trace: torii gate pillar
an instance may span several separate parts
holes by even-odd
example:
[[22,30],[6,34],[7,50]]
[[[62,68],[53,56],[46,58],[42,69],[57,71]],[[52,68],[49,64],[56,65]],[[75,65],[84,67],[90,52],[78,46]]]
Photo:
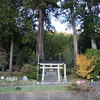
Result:
[[63,81],[66,82],[67,82],[66,70],[66,64],[64,64],[64,77]]

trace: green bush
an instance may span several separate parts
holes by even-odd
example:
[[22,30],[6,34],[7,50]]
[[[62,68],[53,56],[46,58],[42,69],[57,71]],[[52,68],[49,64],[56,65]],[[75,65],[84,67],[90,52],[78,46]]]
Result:
[[41,81],[42,75],[43,74],[38,74],[38,76],[37,81]]
[[30,79],[37,79],[37,67],[36,66],[32,66],[27,64],[25,65],[23,65],[25,66],[21,68],[20,71],[24,73],[22,74],[26,76]]
[[[67,68],[66,71],[66,75],[68,75],[72,73],[71,70],[72,69]],[[64,75],[64,69],[60,69],[60,73],[63,77]]]
[[60,69],[60,73],[63,77],[64,75],[64,69]]
[[68,68],[72,68],[74,65],[74,59],[73,48],[71,46],[67,46],[63,52],[63,54],[62,52],[64,60],[66,63],[66,67]]
[[66,74],[68,75],[72,73],[71,69],[66,69]]
[[36,66],[37,64],[37,58],[35,52],[33,52],[28,58],[28,63],[31,65]]
[[30,79],[36,79],[37,78],[37,74],[38,73],[34,72],[30,71],[32,72],[24,73],[24,76],[26,76]]
[[3,71],[4,71],[8,63],[7,58],[7,53],[2,50],[1,52],[0,50],[0,67],[2,70]]
[[19,72],[21,68],[21,66],[16,66],[16,65],[12,67],[12,71],[16,71]]
[[84,55],[88,56],[86,57],[90,59],[90,57],[91,59],[93,55],[94,56],[94,60],[95,59],[93,63],[93,65],[95,65],[94,71],[93,71],[90,73],[93,77],[94,80],[98,80],[97,77],[99,74],[100,76],[100,50],[92,49],[87,49]]

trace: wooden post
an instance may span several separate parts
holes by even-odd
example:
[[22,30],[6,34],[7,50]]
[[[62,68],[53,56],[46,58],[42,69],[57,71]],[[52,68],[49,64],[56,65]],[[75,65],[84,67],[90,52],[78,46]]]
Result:
[[39,53],[38,55],[38,59],[37,70],[37,78],[38,80],[38,75],[39,63]]
[[45,69],[45,65],[43,65],[42,76],[42,83],[44,80],[44,75]]
[[58,82],[60,82],[60,73],[59,64],[58,67]]

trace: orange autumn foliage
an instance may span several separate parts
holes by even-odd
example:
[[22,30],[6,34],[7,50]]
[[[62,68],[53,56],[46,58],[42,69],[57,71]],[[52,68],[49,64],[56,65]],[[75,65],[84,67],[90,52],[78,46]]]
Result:
[[95,66],[91,64],[94,60],[94,57],[90,58],[92,59],[87,59],[87,57],[85,55],[79,54],[76,59],[77,59],[76,65],[77,64],[79,66],[76,70],[76,73],[84,78],[85,78],[89,79],[93,77],[92,76],[88,74],[93,71]]

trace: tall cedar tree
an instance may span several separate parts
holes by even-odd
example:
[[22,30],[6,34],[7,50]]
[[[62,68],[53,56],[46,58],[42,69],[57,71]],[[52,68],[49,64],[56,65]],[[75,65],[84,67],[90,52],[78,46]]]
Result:
[[[17,37],[19,33],[18,32],[18,28],[17,21],[19,10],[20,5],[21,1],[19,0],[0,0],[0,5],[1,3],[0,8],[0,37],[1,37],[5,40],[2,40],[6,42],[6,46],[8,46],[9,43],[10,45],[10,53],[9,68],[9,76],[13,75],[12,74],[12,67],[13,53],[13,42],[14,38],[15,38]],[[3,44],[2,46],[4,47]]]
[[[76,18],[75,13],[74,9],[75,11],[75,4],[78,2],[75,0],[64,0],[62,4],[62,8],[65,9],[67,9],[70,13],[69,16],[67,12],[65,15],[65,17],[68,17],[66,18],[71,20],[67,20],[70,22],[71,22],[71,24],[73,31],[73,37],[74,51],[74,64],[76,62],[76,58],[78,54],[78,48],[77,44],[78,46],[77,41],[76,27],[75,18]],[[70,17],[71,14],[71,18]],[[70,10],[71,11],[69,11],[69,10]]]
[[83,0],[83,4],[81,4],[81,7],[83,7],[83,9],[81,9],[82,18],[83,20],[82,19],[83,24],[81,25],[84,30],[82,33],[86,33],[84,34],[88,36],[91,38],[91,47],[97,49],[97,41],[96,41],[100,36],[98,33],[100,32],[100,30],[99,26],[100,26],[98,14],[99,14],[99,0]]
[[[33,11],[36,10],[38,10],[39,16],[38,20],[39,18],[38,24],[39,22],[38,29],[37,39],[36,48],[36,55],[38,58],[38,54],[42,60],[43,62],[44,60],[44,42],[43,44],[44,40],[44,20],[46,23],[45,18],[47,21],[46,16],[47,15],[49,14],[46,14],[46,10],[50,8],[51,8],[55,7],[53,8],[57,7],[57,1],[59,0],[23,0],[25,1],[25,5],[27,5],[30,9],[31,7]],[[50,22],[49,19],[48,22]],[[50,17],[49,15],[48,17]]]

